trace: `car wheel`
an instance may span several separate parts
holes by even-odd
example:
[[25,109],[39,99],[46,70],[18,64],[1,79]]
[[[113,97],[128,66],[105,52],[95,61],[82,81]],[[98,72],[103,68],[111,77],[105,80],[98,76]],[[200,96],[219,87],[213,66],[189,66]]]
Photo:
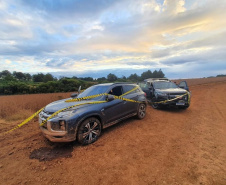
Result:
[[101,133],[101,125],[100,121],[96,118],[95,117],[91,117],[83,121],[79,127],[78,132],[77,138],[78,142],[82,144],[82,145],[86,145],[95,142],[97,140]]
[[156,102],[156,98],[154,97],[153,97],[151,102],[151,106],[155,109],[156,109],[160,108],[159,104],[155,103]]
[[139,104],[137,114],[138,119],[143,119],[145,117],[146,113],[146,105],[142,103],[143,104]]

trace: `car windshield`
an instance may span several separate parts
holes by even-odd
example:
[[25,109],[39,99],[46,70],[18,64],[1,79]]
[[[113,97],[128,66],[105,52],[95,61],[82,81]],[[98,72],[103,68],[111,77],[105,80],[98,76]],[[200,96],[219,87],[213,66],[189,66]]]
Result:
[[88,96],[95,95],[99,94],[106,93],[107,89],[108,91],[109,86],[105,85],[107,86],[92,86],[87,89],[76,97],[79,98],[80,98]]
[[155,82],[154,85],[155,89],[165,89],[174,88],[178,88],[178,87],[175,83],[171,82]]

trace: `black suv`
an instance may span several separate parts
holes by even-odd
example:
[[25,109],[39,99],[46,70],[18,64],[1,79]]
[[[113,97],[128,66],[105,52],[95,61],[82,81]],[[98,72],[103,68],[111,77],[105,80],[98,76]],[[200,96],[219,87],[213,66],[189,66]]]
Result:
[[148,101],[151,103],[152,107],[156,109],[165,106],[175,106],[179,108],[184,109],[188,108],[190,104],[190,94],[188,86],[186,81],[183,81],[178,85],[168,79],[164,78],[149,78],[151,79],[147,79],[142,82],[138,83],[141,88],[146,94]]
[[[39,122],[42,126],[39,126],[45,137],[54,142],[67,142],[72,141],[77,139],[81,144],[89,144],[97,140],[101,133],[102,129],[110,126],[121,121],[122,120],[136,115],[140,119],[144,119],[146,112],[146,100],[145,93],[141,90],[139,86],[135,84],[125,83],[107,83],[92,86],[87,89],[75,97],[82,101],[68,102],[65,101],[69,100],[73,100],[75,95],[73,94],[72,98],[70,98],[53,102],[47,105],[44,109],[39,115]],[[59,113],[55,116],[47,121],[43,126],[42,122],[44,121],[55,112],[68,107],[80,104],[80,105],[63,111]],[[132,100],[139,101],[137,102],[126,101],[121,98],[126,98]],[[84,100],[84,97],[93,96],[91,95],[100,95],[97,97],[90,97]]]

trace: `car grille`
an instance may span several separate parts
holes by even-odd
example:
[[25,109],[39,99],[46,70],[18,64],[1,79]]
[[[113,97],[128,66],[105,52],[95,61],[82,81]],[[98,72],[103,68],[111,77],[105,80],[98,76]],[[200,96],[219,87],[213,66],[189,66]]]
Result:
[[168,93],[168,95],[182,95],[186,93],[184,93]]
[[[171,99],[178,98],[176,97],[184,95],[184,93],[178,93],[180,94],[176,93],[178,94],[174,93],[170,93],[168,96],[169,101]],[[188,98],[188,96],[186,95],[177,99],[175,100],[187,100]]]
[[[49,116],[53,114],[55,112],[49,112],[44,110],[39,114],[41,121],[42,121],[46,120]],[[47,123],[45,123],[42,127],[46,128],[47,130]]]

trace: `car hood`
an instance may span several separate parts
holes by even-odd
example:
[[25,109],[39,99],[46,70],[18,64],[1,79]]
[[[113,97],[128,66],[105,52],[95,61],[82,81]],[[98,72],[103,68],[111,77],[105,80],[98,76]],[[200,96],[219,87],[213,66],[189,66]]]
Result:
[[[74,102],[66,102],[64,101],[69,100],[72,98],[67,98],[69,99],[65,99],[53,102],[49,104],[45,107],[45,111],[51,113],[53,113],[57,111],[71,106],[80,104],[85,103],[95,102],[95,100],[86,100]],[[81,107],[88,106],[89,104],[85,105],[78,106]],[[77,108],[76,106],[75,108]]]
[[168,93],[175,93],[182,94],[188,92],[184,89],[180,88],[171,88],[169,89],[155,89],[155,92]]

